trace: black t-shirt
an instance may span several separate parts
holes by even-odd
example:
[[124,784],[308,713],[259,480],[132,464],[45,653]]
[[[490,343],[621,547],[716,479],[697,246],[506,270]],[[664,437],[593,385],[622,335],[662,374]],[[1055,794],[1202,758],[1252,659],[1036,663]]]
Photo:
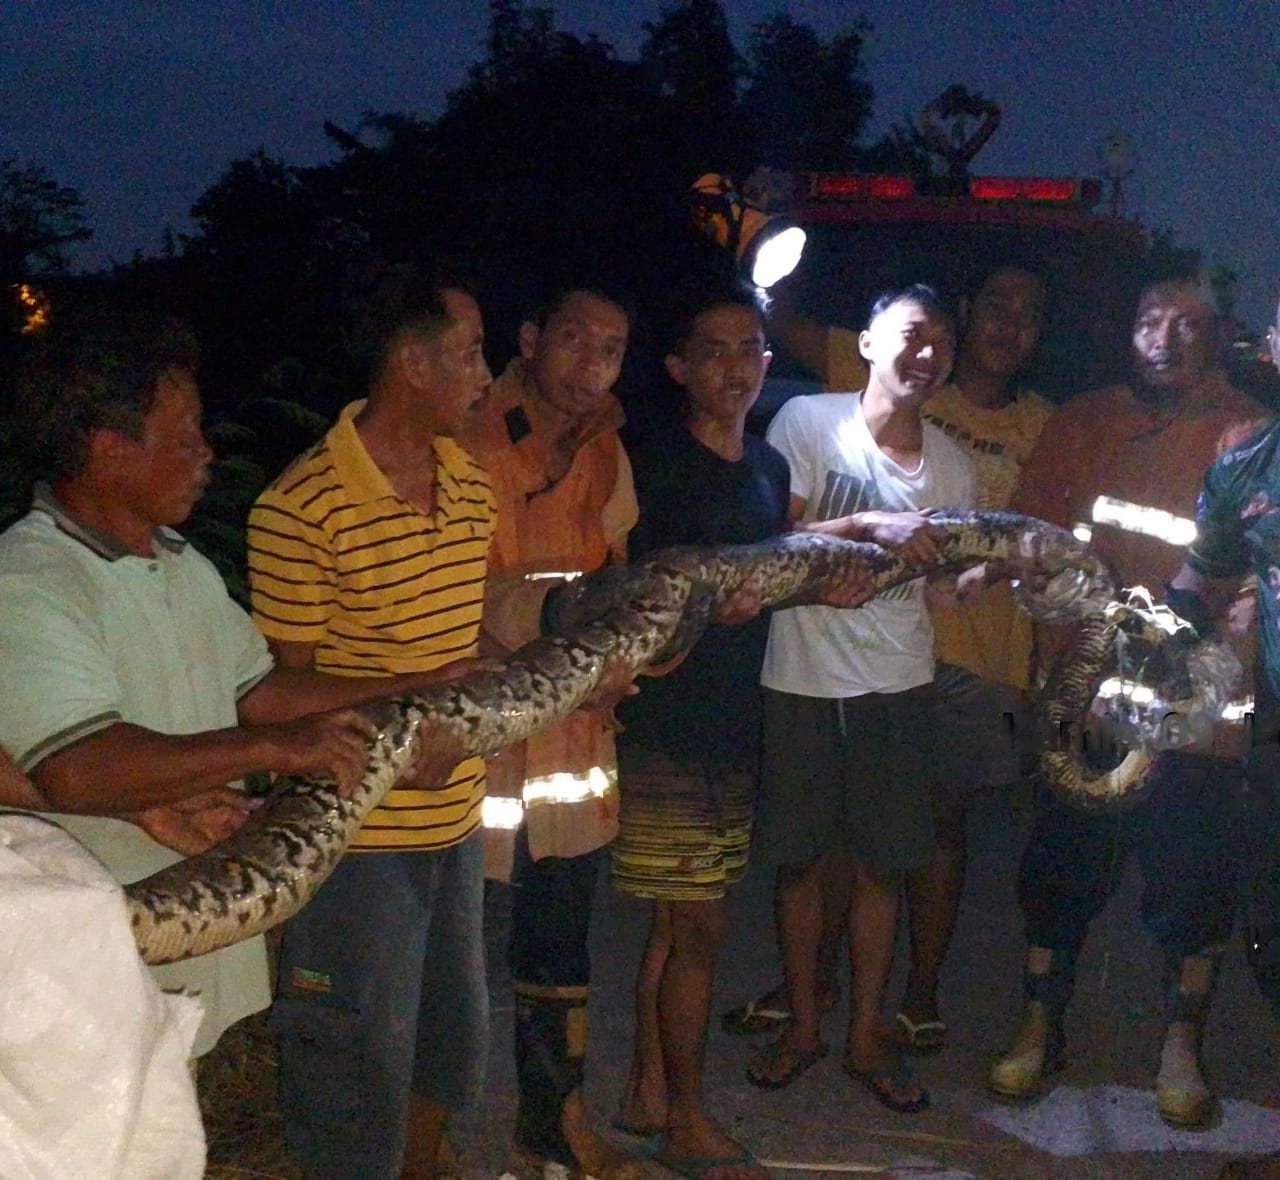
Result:
[[[790,482],[789,465],[779,452],[756,436],[745,436],[743,459],[728,462],[679,427],[652,439],[632,454],[640,521],[629,536],[629,554],[634,561],[655,550],[678,545],[748,544],[776,535],[787,528]],[[678,669],[663,678],[640,678],[640,695],[624,701],[619,714],[625,728],[621,743],[662,749],[677,757],[754,769],[759,751],[760,705],[759,675],[768,629],[767,615],[738,626],[711,626]]]

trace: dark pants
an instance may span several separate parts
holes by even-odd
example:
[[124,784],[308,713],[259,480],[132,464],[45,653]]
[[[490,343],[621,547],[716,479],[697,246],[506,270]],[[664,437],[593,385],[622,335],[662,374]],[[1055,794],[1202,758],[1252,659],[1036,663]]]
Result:
[[1242,920],[1249,960],[1260,989],[1280,1020],[1280,709],[1267,691],[1259,689],[1254,728],[1254,745],[1246,759],[1247,790],[1244,799],[1244,839],[1242,852],[1246,867],[1242,901]]
[[1239,892],[1241,834],[1239,820],[1242,773],[1237,763],[1174,751],[1161,754],[1151,773],[1156,777],[1139,803],[1128,809],[1095,814],[1073,807],[1046,789],[1041,791],[1033,833],[1021,863],[1018,892],[1029,944],[1053,950],[1065,963],[1074,962],[1084,942],[1090,922],[1101,912],[1120,879],[1128,855],[1137,856],[1144,878],[1142,913],[1144,924],[1172,962],[1187,958],[1226,940],[1232,928]]
[[591,977],[588,938],[593,899],[603,850],[572,858],[548,857],[535,861],[530,857],[526,828],[517,831],[511,880],[513,892],[509,960],[515,1003],[515,1053],[519,1095],[515,1134],[517,1143],[547,1160],[578,1170],[580,1164],[562,1132],[565,1101],[583,1086],[586,1046],[588,985]]
[[572,858],[547,857],[534,861],[530,856],[526,830],[522,824],[516,836],[511,877],[512,906],[509,966],[513,981],[538,987],[587,988],[590,978],[588,936],[594,896],[603,850]]
[[483,944],[483,851],[479,832],[457,845],[439,851],[348,854],[309,904],[286,926],[281,952],[278,991],[270,1022],[281,1048],[279,1097],[290,1152],[310,1175],[345,1180],[393,1180],[400,1175],[411,1093],[453,1109],[475,1099],[482,1084],[488,1045],[488,1003]]

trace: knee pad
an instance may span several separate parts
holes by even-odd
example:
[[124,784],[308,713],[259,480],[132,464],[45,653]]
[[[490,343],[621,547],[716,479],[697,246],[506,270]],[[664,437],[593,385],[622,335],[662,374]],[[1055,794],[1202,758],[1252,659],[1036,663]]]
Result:
[[[1167,1023],[1185,1022],[1201,1026],[1206,1019],[1215,989],[1224,948],[1218,944],[1183,957],[1166,952],[1165,967],[1166,1000],[1165,1015]],[[1181,978],[1184,964],[1189,960],[1199,960],[1206,963],[1206,975],[1203,988],[1192,991],[1183,990]]]
[[1074,956],[1054,949],[1048,973],[1042,974],[1024,972],[1024,993],[1028,1000],[1042,1004],[1053,1015],[1060,1017],[1070,1001],[1074,990],[1076,963]]

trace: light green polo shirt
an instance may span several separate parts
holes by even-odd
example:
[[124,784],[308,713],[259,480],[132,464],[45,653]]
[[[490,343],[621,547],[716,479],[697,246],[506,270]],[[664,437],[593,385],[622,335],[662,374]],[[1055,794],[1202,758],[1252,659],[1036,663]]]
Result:
[[[39,489],[33,510],[0,536],[0,741],[28,772],[49,755],[116,722],[125,721],[168,735],[203,732],[237,726],[236,702],[272,669],[268,646],[246,613],[231,600],[214,566],[174,532],[158,529],[152,557],[130,555],[107,537],[81,527],[64,514],[46,489]],[[265,953],[261,938],[192,961],[153,969],[162,987],[199,990],[207,1011],[195,1052],[206,1052],[226,1026],[269,1003]],[[127,822],[103,817],[57,815],[56,821],[93,852],[122,884],[139,879],[182,858]]]

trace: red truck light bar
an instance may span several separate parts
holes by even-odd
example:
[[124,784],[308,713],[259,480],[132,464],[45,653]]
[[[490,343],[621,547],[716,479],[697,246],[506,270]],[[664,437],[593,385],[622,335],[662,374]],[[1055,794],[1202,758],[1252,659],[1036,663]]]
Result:
[[905,176],[841,174],[818,174],[813,177],[811,193],[814,198],[833,200],[846,200],[862,198],[897,199],[909,198],[915,195],[915,185],[912,178]]
[[1075,178],[1042,178],[982,177],[972,179],[969,184],[969,193],[973,198],[985,200],[1013,200],[1020,199],[1042,202],[1064,202],[1075,201],[1081,196]]
[[868,191],[870,196],[879,198],[896,199],[911,198],[915,193],[915,185],[910,177],[885,175],[868,177]]
[[1102,197],[1098,181],[1089,179],[1030,177],[979,177],[968,180],[952,177],[926,177],[919,183],[911,176],[816,173],[810,175],[809,197],[813,199],[838,202],[871,199],[909,199],[918,195],[937,197],[968,197],[980,200],[1004,201],[1019,200],[1043,203],[1077,203],[1089,209]]

